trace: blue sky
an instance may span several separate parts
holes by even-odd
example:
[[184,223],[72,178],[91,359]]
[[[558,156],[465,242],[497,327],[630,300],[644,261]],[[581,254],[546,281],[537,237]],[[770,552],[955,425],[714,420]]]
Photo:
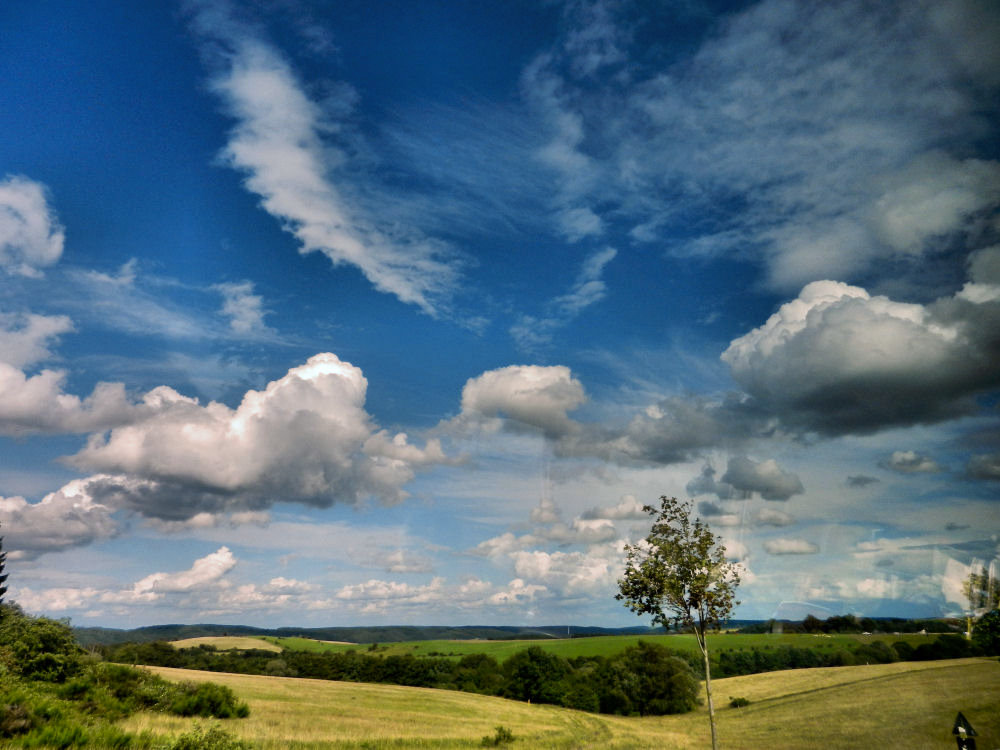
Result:
[[0,506],[12,598],[32,612],[120,628],[174,621],[301,625],[479,623],[631,625],[636,620],[613,599],[626,543],[645,535],[650,521],[640,508],[663,495],[691,498],[743,570],[741,618],[813,614],[938,615],[961,610],[958,583],[971,566],[996,560],[1000,527],[1000,139],[1000,13],[991,2],[691,2],[320,3],[156,2],[12,2],[0,9]]

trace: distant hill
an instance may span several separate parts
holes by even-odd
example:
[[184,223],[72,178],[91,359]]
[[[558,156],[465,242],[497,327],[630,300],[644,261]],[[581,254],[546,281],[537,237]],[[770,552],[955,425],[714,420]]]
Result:
[[476,639],[493,640],[562,638],[607,635],[642,635],[662,632],[661,628],[638,626],[622,628],[609,628],[582,626],[385,626],[305,628],[287,627],[271,629],[237,625],[193,624],[168,624],[126,630],[94,627],[73,627],[77,639],[83,646],[177,640],[197,637],[240,636],[304,637],[317,640],[344,641],[367,644],[425,640],[469,640]]

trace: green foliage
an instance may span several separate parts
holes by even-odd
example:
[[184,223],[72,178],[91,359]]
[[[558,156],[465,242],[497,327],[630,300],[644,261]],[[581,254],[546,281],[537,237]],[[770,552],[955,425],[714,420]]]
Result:
[[746,706],[750,704],[749,698],[741,697],[731,697],[729,703],[730,707],[735,708],[741,708]]
[[[7,555],[2,550],[2,545],[3,537],[0,537],[0,605],[2,605],[4,596],[8,590],[5,585],[8,575],[5,571],[5,564]],[[0,618],[2,618],[3,612],[2,606],[0,609]]]
[[250,750],[250,745],[237,738],[214,723],[205,727],[196,722],[192,730],[179,736],[167,750]]
[[68,624],[42,617],[30,617],[14,606],[1,605],[4,614],[0,621],[0,662],[12,672],[26,679],[61,683],[82,669],[84,653],[75,640]]
[[224,718],[244,718],[249,715],[249,708],[247,704],[238,700],[230,688],[210,682],[198,683],[185,682],[177,686],[166,700],[165,708],[168,712],[182,716],[194,716]]
[[695,633],[704,661],[706,691],[713,750],[718,747],[710,678],[710,660],[706,636],[707,629],[716,628],[727,619],[736,605],[735,592],[741,580],[735,566],[727,562],[721,541],[699,517],[691,521],[692,503],[662,496],[660,509],[644,505],[644,510],[655,518],[650,533],[640,544],[625,545],[626,566],[616,599],[623,600],[628,608],[637,614],[652,614],[654,624],[690,629]]
[[488,735],[482,738],[482,746],[494,747],[513,742],[515,738],[511,730],[503,725],[495,727],[495,733],[492,737]]
[[568,662],[560,657],[548,653],[536,646],[532,646],[507,660],[503,666],[506,683],[503,696],[519,700],[537,703],[561,704],[565,693],[565,687],[563,680],[571,671]]
[[992,576],[987,568],[982,566],[977,570],[972,570],[969,575],[963,583],[963,592],[969,603],[969,608],[973,613],[988,611],[997,607],[1000,602],[1000,581]]
[[977,619],[973,626],[972,637],[973,642],[987,655],[1000,655],[1000,610],[993,609]]
[[658,715],[684,713],[693,709],[698,703],[697,695],[699,686],[690,665],[662,646],[641,642],[638,646],[627,650],[622,661],[626,669],[633,677],[626,685],[625,692],[631,704],[631,711],[643,715]]
[[626,545],[626,568],[615,599],[623,601],[630,610],[639,614],[652,614],[654,624],[694,629],[702,644],[706,629],[716,628],[727,619],[736,604],[735,592],[740,580],[734,565],[726,562],[724,549],[706,523],[697,518],[691,521],[692,504],[661,496],[661,507],[644,506],[644,510],[655,518],[651,531],[644,541],[634,545]]
[[28,617],[15,606],[3,605],[5,613],[0,626],[0,745],[7,747],[75,748],[79,747],[150,748],[152,740],[148,735],[133,735],[120,730],[112,724],[138,710],[164,711],[186,716],[242,717],[250,713],[247,704],[239,701],[229,688],[209,683],[171,683],[147,671],[121,665],[89,661],[74,640],[67,624],[43,618]]

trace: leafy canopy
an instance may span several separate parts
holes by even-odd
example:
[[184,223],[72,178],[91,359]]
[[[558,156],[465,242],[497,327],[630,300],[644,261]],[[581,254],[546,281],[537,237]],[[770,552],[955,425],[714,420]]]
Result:
[[656,625],[694,628],[701,641],[707,628],[716,628],[728,618],[734,606],[740,603],[734,599],[740,579],[735,565],[727,562],[721,541],[700,518],[691,519],[692,503],[663,496],[659,509],[646,505],[643,509],[655,518],[650,534],[636,545],[626,545],[626,566],[623,578],[619,580],[619,594],[615,596],[636,614],[651,614]]

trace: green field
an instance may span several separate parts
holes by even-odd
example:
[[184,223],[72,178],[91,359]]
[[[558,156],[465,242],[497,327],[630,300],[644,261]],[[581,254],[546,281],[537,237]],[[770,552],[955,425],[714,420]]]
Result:
[[[696,653],[698,649],[694,635],[604,636],[566,639],[491,641],[471,640],[438,640],[379,644],[374,652],[381,656],[410,654],[416,656],[443,656],[457,659],[467,654],[480,653],[488,654],[501,662],[514,654],[531,646],[538,646],[548,652],[567,658],[582,656],[612,656],[620,653],[640,640],[662,644],[676,651]],[[901,635],[884,634],[868,635],[845,634],[831,635],[790,634],[742,634],[721,633],[709,635],[709,649],[713,654],[728,649],[763,648],[785,646],[832,650],[848,645],[879,640],[889,643],[904,641],[914,646],[934,640],[938,635],[905,634]],[[301,638],[278,638],[266,637],[266,642],[291,650],[323,651],[340,652],[350,650],[369,652],[372,644],[348,644],[324,642]]]
[[[251,705],[251,718],[224,722],[226,728],[264,750],[300,750],[476,747],[500,725],[509,728],[517,739],[507,747],[540,750],[655,748],[695,749],[710,744],[705,708],[680,716],[632,718],[588,714],[550,706],[533,705],[464,693],[420,688],[211,673],[155,668],[156,672],[172,679],[213,681],[227,684]],[[824,748],[842,750],[864,747],[903,747],[914,750],[955,747],[950,731],[957,711],[962,711],[979,733],[979,746],[985,750],[1000,746],[1000,665],[995,658],[798,670],[714,680],[722,747],[727,750]],[[191,720],[155,714],[137,714],[124,723],[125,728],[172,735],[189,729]],[[747,697],[752,704],[737,710],[726,706],[729,696]]]

